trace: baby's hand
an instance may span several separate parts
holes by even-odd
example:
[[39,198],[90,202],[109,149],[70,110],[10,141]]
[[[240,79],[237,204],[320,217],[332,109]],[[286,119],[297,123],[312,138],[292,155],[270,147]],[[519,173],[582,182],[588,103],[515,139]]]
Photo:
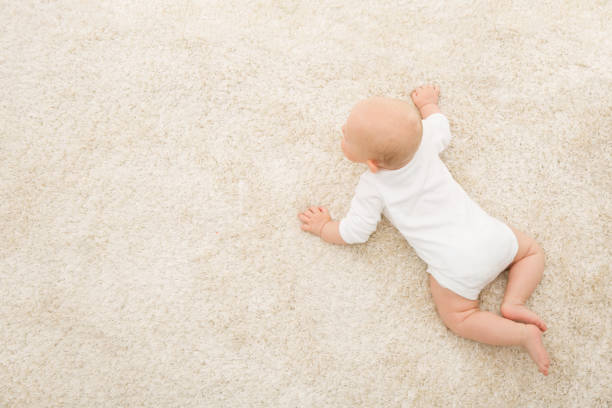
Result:
[[439,87],[435,85],[427,85],[425,86],[421,86],[412,91],[410,95],[415,105],[419,110],[423,107],[429,104],[437,105],[438,103],[440,91]]
[[441,112],[438,106],[438,101],[440,92],[439,87],[435,85],[428,85],[419,87],[412,91],[411,97],[415,105],[419,111],[423,119],[425,119],[432,114]]
[[320,236],[323,227],[327,222],[331,221],[331,217],[327,209],[323,207],[315,207],[313,206],[298,215],[299,218],[302,222],[301,229],[314,234]]

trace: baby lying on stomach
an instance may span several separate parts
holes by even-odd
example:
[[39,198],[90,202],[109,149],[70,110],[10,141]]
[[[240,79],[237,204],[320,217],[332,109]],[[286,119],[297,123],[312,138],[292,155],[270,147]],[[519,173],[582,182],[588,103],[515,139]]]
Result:
[[[544,375],[548,375],[549,359],[542,341],[542,333],[547,327],[538,316],[526,307],[525,303],[541,279],[544,268],[544,252],[532,238],[489,215],[474,202],[453,178],[438,155],[448,146],[451,138],[449,123],[438,107],[439,89],[435,86],[422,86],[412,92],[411,97],[414,104],[400,100],[377,97],[359,102],[352,110],[342,129],[343,136],[341,144],[345,156],[351,161],[366,164],[368,169],[360,178],[348,214],[340,221],[332,220],[327,208],[314,206],[299,214],[302,230],[318,235],[327,242],[339,244],[364,243],[374,231],[383,213],[399,231],[421,259],[427,263],[432,296],[443,322],[458,335],[491,345],[522,345]],[[507,267],[511,268],[501,310],[501,316],[479,309],[478,298],[480,291]]]

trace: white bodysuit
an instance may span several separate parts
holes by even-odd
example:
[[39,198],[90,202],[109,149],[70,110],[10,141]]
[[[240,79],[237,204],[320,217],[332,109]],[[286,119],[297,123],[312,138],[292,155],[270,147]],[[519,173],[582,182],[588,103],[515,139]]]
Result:
[[427,272],[431,274],[439,284],[468,299],[477,300],[480,291],[512,262],[518,250],[518,242],[512,230],[504,223],[486,213],[477,203],[473,201],[455,180],[439,157],[439,153],[450,143],[451,135],[448,121],[444,115],[436,113],[423,120],[423,134],[421,143],[412,160],[402,168],[395,170],[380,170],[376,173],[366,171],[360,178],[348,214],[340,221],[339,230],[341,236],[346,243],[364,243],[376,228],[382,212],[400,232],[414,249],[419,257],[428,264]]

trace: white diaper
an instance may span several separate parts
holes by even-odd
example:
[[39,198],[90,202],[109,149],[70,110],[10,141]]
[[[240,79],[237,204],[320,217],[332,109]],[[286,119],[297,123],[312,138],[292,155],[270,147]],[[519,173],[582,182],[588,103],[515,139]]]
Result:
[[468,299],[476,300],[481,290],[492,281],[503,271],[507,268],[514,259],[518,250],[518,241],[513,231],[504,223],[491,216],[487,216],[483,223],[477,228],[469,228],[457,241],[453,249],[446,254],[444,263],[445,267],[429,267],[427,272],[431,274],[440,285]]

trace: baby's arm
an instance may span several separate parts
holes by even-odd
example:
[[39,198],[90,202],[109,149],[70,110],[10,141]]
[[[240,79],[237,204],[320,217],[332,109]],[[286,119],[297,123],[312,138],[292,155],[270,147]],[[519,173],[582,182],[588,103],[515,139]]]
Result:
[[302,223],[301,229],[321,237],[325,241],[329,243],[340,244],[346,244],[339,232],[339,222],[332,220],[328,210],[323,207],[310,207],[309,209],[298,215],[298,216]]
[[427,85],[425,86],[421,86],[412,91],[411,97],[415,105],[420,111],[422,119],[425,119],[432,114],[441,112],[438,106],[438,103],[440,91],[438,86],[434,85]]

